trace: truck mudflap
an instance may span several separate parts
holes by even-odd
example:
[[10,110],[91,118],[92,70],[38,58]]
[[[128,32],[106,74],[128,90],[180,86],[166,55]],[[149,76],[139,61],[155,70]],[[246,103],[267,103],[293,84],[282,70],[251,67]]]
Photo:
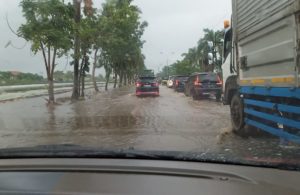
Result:
[[243,97],[245,118],[245,123],[258,128],[269,133],[284,139],[300,144],[300,88],[283,88],[275,87],[271,88],[265,87],[240,87],[240,93]]

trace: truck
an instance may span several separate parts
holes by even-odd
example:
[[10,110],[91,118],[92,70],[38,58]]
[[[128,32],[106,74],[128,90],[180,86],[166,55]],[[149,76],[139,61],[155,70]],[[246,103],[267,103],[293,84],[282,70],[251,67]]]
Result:
[[224,45],[222,71],[223,73],[223,103],[230,106],[230,110],[232,126],[233,131],[238,134],[246,134],[250,132],[244,128],[247,125],[274,135],[282,139],[300,144],[300,71],[300,0],[262,0],[258,1],[236,0],[232,0],[232,14],[231,21],[224,21]]
[[139,74],[139,76],[148,77],[146,76],[154,77],[155,76],[154,71],[154,70],[149,69],[146,69],[142,70]]

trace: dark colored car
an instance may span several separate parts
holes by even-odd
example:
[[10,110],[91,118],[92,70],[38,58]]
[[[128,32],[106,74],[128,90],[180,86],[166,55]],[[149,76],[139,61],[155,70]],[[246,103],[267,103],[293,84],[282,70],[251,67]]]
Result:
[[186,83],[184,92],[186,96],[191,96],[194,98],[192,99],[197,99],[203,96],[212,95],[214,95],[218,101],[220,100],[222,91],[222,81],[220,77],[215,73],[205,72],[201,72],[203,73],[195,73],[190,76]]
[[177,92],[183,92],[185,87],[185,84],[189,77],[190,76],[175,76],[174,78],[173,89]]
[[153,95],[158,96],[159,94],[159,84],[156,78],[157,77],[152,77],[146,76],[148,77],[139,77],[139,78],[136,82],[136,96],[149,95]]

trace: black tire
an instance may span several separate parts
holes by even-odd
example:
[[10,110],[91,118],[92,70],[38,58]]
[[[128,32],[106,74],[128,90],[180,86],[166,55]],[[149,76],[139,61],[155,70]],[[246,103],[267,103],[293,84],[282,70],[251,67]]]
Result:
[[230,106],[231,120],[233,131],[235,133],[242,136],[245,136],[246,132],[245,133],[244,112],[244,107],[243,102],[239,95],[240,94],[235,94],[232,98]]
[[216,101],[218,101],[218,103],[221,99],[221,93],[217,93],[216,96]]

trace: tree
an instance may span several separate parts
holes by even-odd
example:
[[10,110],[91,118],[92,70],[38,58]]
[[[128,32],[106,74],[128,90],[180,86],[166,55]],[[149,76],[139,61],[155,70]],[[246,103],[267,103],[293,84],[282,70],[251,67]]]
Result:
[[0,70],[0,85],[4,85],[23,84],[37,84],[45,82],[43,76],[36,74],[28,73],[24,73],[15,71],[11,71],[1,72]]
[[31,42],[31,49],[35,54],[41,50],[43,56],[45,68],[46,70],[48,83],[49,103],[55,103],[54,92],[53,76],[56,64],[56,58],[60,57],[66,53],[71,48],[72,44],[72,24],[73,10],[70,4],[65,4],[59,0],[48,0],[44,1],[28,0],[22,0],[20,5],[21,5],[23,14],[25,18],[26,22],[19,27],[18,31],[18,35],[26,40]]
[[131,83],[134,76],[140,68],[140,67],[144,67],[144,57],[142,54],[141,49],[144,43],[145,42],[140,39],[148,23],[140,21],[140,10],[135,6],[131,4],[133,2],[130,0],[116,0],[114,1],[110,0],[103,4],[103,11],[100,18],[101,28],[101,37],[100,41],[101,49],[105,54],[106,61],[108,61],[110,66],[111,67],[106,69],[111,73],[114,72],[115,83],[114,88],[116,85],[117,78],[119,78],[119,87],[125,84]]
[[105,87],[105,91],[109,90],[108,89],[108,85],[112,71],[112,65],[109,63],[111,63],[108,57],[104,52],[101,52],[101,53],[98,60],[99,65],[98,66],[99,68],[103,67],[106,73],[105,76],[105,83],[106,81]]
[[[216,69],[216,70],[220,71],[221,69],[221,63],[219,59],[218,61],[218,56],[222,56],[222,43],[223,31],[216,31],[208,29],[204,29],[204,37],[198,41],[198,53],[201,60],[202,66],[205,72],[206,71],[212,71]],[[209,67],[209,53],[213,54],[212,55],[211,63],[211,67]],[[210,42],[213,45],[209,45]]]
[[[72,99],[76,100],[79,98],[80,94],[80,74],[82,74],[82,71],[80,71],[80,55],[81,43],[80,30],[82,30],[81,21],[82,16],[81,9],[82,0],[73,0],[74,18],[75,27],[73,28],[75,29],[74,36],[74,54],[73,56],[74,60],[72,64],[73,64],[74,68],[74,77],[73,86]],[[84,14],[87,16],[91,16],[94,12],[92,5],[93,7],[93,1],[91,0],[84,0]],[[84,56],[83,59],[86,60],[86,56]],[[87,64],[87,62],[84,63]]]
[[170,66],[164,66],[160,75],[164,75],[185,74],[189,74],[193,72],[199,72],[215,71],[220,72],[221,70],[222,58],[221,60],[222,52],[222,43],[223,31],[216,31],[209,29],[204,29],[204,35],[198,42],[197,47],[190,48],[187,53],[182,54],[183,59],[178,61]]
[[55,81],[57,82],[61,82],[65,81],[65,77],[64,79],[65,75],[63,71],[55,71],[53,75]]
[[[82,19],[80,25],[79,37],[81,42],[80,49],[80,53],[81,61],[79,69],[79,82],[81,85],[81,89],[79,93],[81,97],[84,97],[84,90],[85,78],[88,71],[89,73],[90,58],[91,50],[95,40],[94,35],[97,29],[95,27],[95,21],[93,15],[88,15],[88,16]],[[97,60],[97,55],[96,58]]]

